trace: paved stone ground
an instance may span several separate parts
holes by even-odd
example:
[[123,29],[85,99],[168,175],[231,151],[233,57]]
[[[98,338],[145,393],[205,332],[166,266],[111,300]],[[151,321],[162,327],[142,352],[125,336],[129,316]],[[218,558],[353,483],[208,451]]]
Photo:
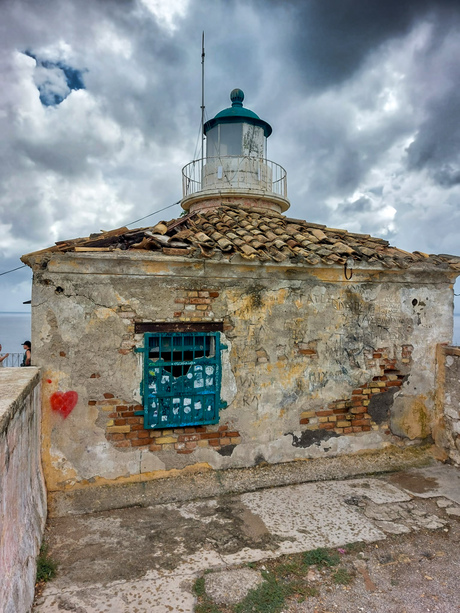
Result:
[[[460,471],[450,466],[437,464],[431,467],[383,476],[332,482],[309,483],[186,503],[161,505],[145,508],[133,508],[55,519],[50,522],[48,536],[50,554],[60,565],[57,577],[48,584],[36,602],[34,613],[61,613],[66,610],[78,613],[138,613],[193,612],[195,603],[192,588],[195,579],[205,571],[229,571],[243,564],[322,547],[338,547],[354,542],[384,544],[395,535],[449,531],[449,521],[457,522],[460,511]],[[231,582],[225,572],[221,572],[222,589],[228,592]],[[291,611],[313,611],[317,609],[298,608]],[[219,591],[219,585],[215,581],[213,589]]]

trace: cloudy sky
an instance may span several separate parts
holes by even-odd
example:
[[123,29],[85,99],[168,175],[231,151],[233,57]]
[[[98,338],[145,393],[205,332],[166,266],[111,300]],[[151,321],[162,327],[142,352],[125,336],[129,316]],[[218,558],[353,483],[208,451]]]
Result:
[[[206,118],[229,106],[229,91],[237,86],[245,91],[245,104],[274,127],[268,143],[268,157],[287,168],[291,216],[383,237],[405,250],[460,254],[460,0],[141,0],[0,0],[0,231],[0,273],[21,265],[19,255],[49,246],[56,241],[122,226],[181,199],[181,167],[199,155],[201,87],[201,31],[206,31]],[[1,311],[23,311],[22,301],[30,299],[30,272],[27,268],[0,277]],[[177,205],[140,224],[178,217],[182,209]]]

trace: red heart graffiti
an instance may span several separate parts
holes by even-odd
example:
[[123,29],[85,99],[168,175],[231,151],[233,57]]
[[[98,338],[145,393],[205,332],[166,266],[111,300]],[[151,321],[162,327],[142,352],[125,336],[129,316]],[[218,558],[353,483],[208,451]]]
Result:
[[58,391],[51,394],[50,401],[52,410],[60,413],[65,420],[68,416],[76,405],[78,400],[78,393],[74,391],[70,391],[64,392]]

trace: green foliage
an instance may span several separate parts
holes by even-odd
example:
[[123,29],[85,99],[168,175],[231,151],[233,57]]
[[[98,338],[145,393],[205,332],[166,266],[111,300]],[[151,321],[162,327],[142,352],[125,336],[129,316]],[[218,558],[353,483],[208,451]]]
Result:
[[280,583],[274,575],[267,573],[262,573],[265,581],[256,588],[250,591],[246,597],[242,602],[235,606],[235,613],[280,613],[284,607],[285,598],[289,596],[293,593],[290,585]]
[[43,543],[40,549],[40,552],[37,558],[37,567],[36,582],[47,582],[54,578],[56,574],[57,569],[58,565],[48,554],[48,544]]
[[303,562],[308,565],[313,565],[331,567],[339,564],[340,560],[339,554],[335,552],[331,552],[324,548],[319,548],[303,553]]
[[347,585],[351,583],[352,581],[352,576],[345,568],[341,567],[337,569],[337,571],[332,575],[334,582],[335,583],[341,585]]
[[201,597],[205,596],[205,582],[204,577],[197,578],[193,586],[193,592],[197,597]]

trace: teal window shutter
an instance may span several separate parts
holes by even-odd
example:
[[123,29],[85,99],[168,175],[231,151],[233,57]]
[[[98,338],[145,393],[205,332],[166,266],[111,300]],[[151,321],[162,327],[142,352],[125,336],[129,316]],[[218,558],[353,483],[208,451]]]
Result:
[[182,333],[162,332],[160,333],[145,333],[144,338],[144,368],[143,385],[144,427],[149,429],[182,427],[217,423],[219,419],[221,379],[221,346],[219,332],[200,332]]

